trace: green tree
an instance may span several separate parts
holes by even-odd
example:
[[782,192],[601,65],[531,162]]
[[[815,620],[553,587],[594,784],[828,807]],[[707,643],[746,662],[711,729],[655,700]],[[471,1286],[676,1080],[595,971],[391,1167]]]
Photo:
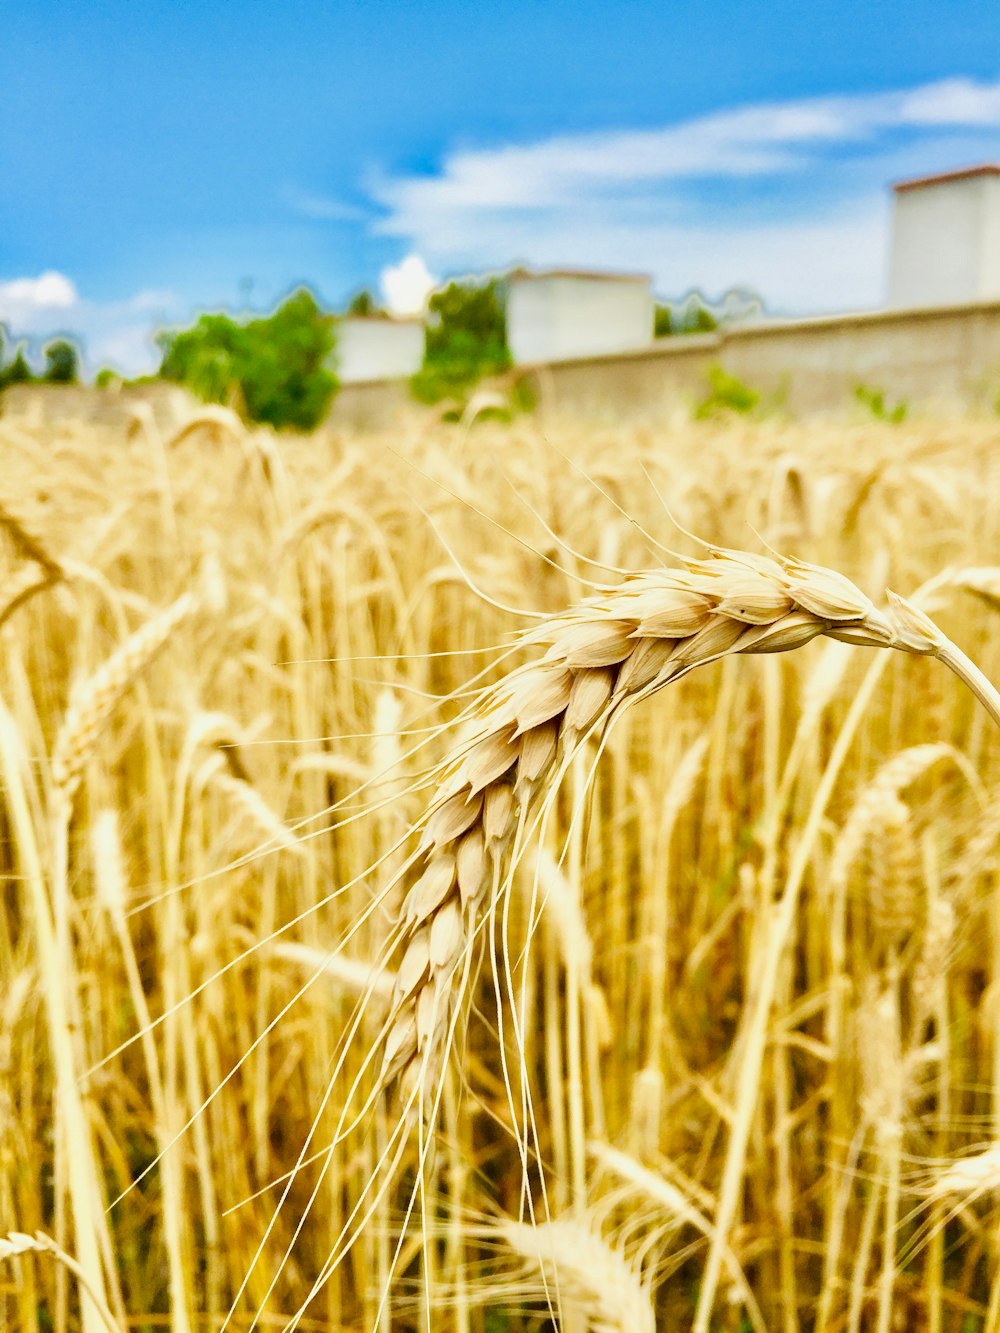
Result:
[[18,345],[14,358],[9,362],[0,366],[0,390],[14,385],[33,382],[35,378],[27,361],[24,354],[23,346]]
[[511,360],[506,338],[505,293],[502,284],[495,279],[480,284],[453,282],[430,298],[424,364],[412,382],[413,392],[422,402],[433,403],[446,398],[463,399],[480,379],[510,369]]
[[658,338],[670,336],[674,333],[673,318],[673,308],[668,304],[657,302],[654,308],[654,337]]
[[356,294],[349,303],[346,311],[347,315],[366,317],[376,316],[383,313],[369,290],[365,289]]
[[162,378],[184,385],[206,401],[234,403],[250,420],[308,431],[323,421],[338,384],[330,365],[335,342],[334,317],[320,309],[311,293],[303,288],[294,293],[269,316],[239,323],[224,315],[203,315],[192,329],[160,335],[163,357],[159,373]]
[[711,332],[719,327],[719,319],[697,293],[693,293],[679,304],[656,303],[654,314],[654,336],[658,338],[667,336]]
[[44,382],[56,384],[76,384],[79,379],[79,355],[76,347],[66,339],[55,339],[44,348],[46,363],[42,378]]

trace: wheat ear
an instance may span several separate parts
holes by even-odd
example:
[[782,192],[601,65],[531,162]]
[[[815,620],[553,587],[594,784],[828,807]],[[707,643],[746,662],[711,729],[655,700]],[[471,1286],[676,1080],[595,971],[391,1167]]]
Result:
[[711,548],[708,557],[676,569],[639,573],[533,628],[522,641],[546,649],[538,662],[515,670],[481,698],[475,732],[441,768],[441,794],[420,822],[415,865],[420,874],[405,896],[400,918],[401,961],[397,973],[380,1074],[383,1087],[398,1081],[403,1104],[431,1100],[455,1028],[461,995],[460,964],[484,920],[490,884],[504,888],[504,868],[516,829],[552,774],[588,735],[601,733],[620,709],[657,691],[701,665],[735,653],[791,651],[821,634],[861,646],[890,647],[941,658],[966,682],[1000,722],[1000,697],[981,673],[917,609],[891,593],[889,613],[882,613],[845,576],[818,566]]
[[499,1224],[499,1231],[510,1248],[540,1271],[548,1299],[555,1305],[565,1304],[583,1314],[592,1333],[653,1333],[655,1322],[648,1286],[642,1281],[640,1273],[617,1249],[613,1248],[585,1223],[571,1219],[558,1220],[534,1225],[510,1221]]
[[19,568],[17,572],[0,587],[0,625],[4,624],[17,609],[38,593],[51,587],[56,580],[45,570],[39,571],[30,563]]
[[129,636],[97,670],[74,689],[52,752],[52,775],[56,790],[65,801],[70,802],[80,782],[85,764],[95,743],[119,701],[140,673],[164,646],[174,631],[197,607],[197,598],[189,591]]
[[54,581],[62,577],[63,569],[60,563],[49,551],[43,538],[38,535],[25,520],[10,507],[6,500],[0,499],[0,527],[5,528],[24,558],[32,560]]
[[49,1254],[72,1274],[88,1297],[109,1333],[121,1333],[120,1327],[105,1303],[91,1285],[79,1263],[68,1254],[52,1239],[39,1230],[32,1234],[12,1231],[0,1237],[0,1260],[15,1259],[27,1254]]

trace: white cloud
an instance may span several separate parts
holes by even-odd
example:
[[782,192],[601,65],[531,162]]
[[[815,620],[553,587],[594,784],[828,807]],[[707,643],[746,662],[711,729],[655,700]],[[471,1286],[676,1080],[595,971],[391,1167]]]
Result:
[[380,289],[389,311],[398,315],[418,315],[425,309],[427,300],[436,283],[436,279],[430,273],[424,260],[418,254],[410,254],[397,265],[384,267],[380,275]]
[[160,362],[154,339],[154,330],[178,312],[178,300],[168,291],[142,290],[120,302],[98,302],[82,298],[70,277],[56,271],[47,271],[36,277],[17,277],[0,281],[0,319],[14,339],[28,338],[30,351],[36,354],[47,339],[55,335],[70,335],[82,342],[86,367],[92,370],[108,364],[126,375],[136,375],[154,370]]
[[47,326],[77,305],[79,298],[74,284],[62,274],[55,271],[47,271],[36,277],[24,277],[0,282],[0,321],[23,332],[33,332],[37,326]]
[[899,95],[899,119],[902,124],[932,127],[937,126],[996,127],[1000,124],[1000,84],[979,84],[966,79],[950,79],[927,85]]
[[533,143],[449,152],[435,173],[375,177],[368,185],[383,214],[375,230],[403,239],[440,268],[493,268],[511,261],[649,270],[660,290],[675,293],[694,284],[715,292],[735,283],[757,286],[773,306],[806,310],[873,304],[881,300],[887,239],[887,181],[912,169],[909,165],[924,144],[930,171],[946,151],[987,157],[1000,156],[1000,85],[957,78],[885,93],[808,98],[729,109],[665,127],[556,136]]

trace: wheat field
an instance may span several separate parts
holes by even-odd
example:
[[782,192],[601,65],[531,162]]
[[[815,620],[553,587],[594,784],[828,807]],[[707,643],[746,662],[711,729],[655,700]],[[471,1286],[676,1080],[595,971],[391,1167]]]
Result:
[[[1000,896],[1000,746],[990,714],[938,660],[818,637],[780,654],[722,653],[595,729],[582,702],[576,748],[550,772],[551,793],[518,822],[502,897],[469,868],[503,820],[491,814],[477,843],[440,802],[447,757],[471,753],[474,691],[536,676],[551,620],[640,570],[657,577],[715,546],[829,567],[884,608],[886,586],[914,602],[995,681],[1000,671],[1000,425],[984,418],[858,424],[671,418],[619,428],[548,417],[450,424],[425,414],[369,437],[328,429],[308,438],[249,431],[226,411],[192,407],[186,423],[0,420],[0,821],[4,893],[0,924],[0,1322],[5,1329],[230,1329],[521,1331],[1000,1330]],[[474,880],[484,904],[469,947],[447,910]],[[462,975],[461,1000],[419,1001],[453,957]],[[566,707],[571,683],[557,670],[533,723]]]

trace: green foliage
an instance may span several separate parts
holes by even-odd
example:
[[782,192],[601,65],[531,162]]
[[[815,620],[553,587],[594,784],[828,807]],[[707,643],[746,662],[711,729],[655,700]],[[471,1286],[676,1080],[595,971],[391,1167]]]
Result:
[[349,302],[346,313],[351,316],[372,317],[384,313],[377,303],[369,290],[365,289],[356,294]]
[[79,382],[79,354],[74,344],[65,339],[56,339],[49,343],[44,350],[46,364],[42,377],[43,382],[54,384],[74,384]]
[[13,385],[33,382],[35,378],[25,357],[23,348],[19,344],[13,359],[0,365],[0,391]]
[[908,412],[908,405],[905,400],[900,400],[891,407],[887,403],[884,392],[880,389],[870,386],[860,384],[855,387],[854,394],[855,399],[866,408],[874,419],[894,424],[900,424],[906,419]]
[[654,310],[654,337],[659,338],[669,336],[713,332],[719,327],[719,320],[695,293],[680,304],[674,305],[663,303],[656,303]]
[[163,356],[159,377],[187,386],[205,401],[235,404],[249,420],[310,431],[324,419],[338,384],[329,362],[335,345],[334,317],[321,311],[310,292],[300,288],[269,316],[239,323],[224,315],[203,315],[194,327],[178,333],[160,335]]
[[96,387],[102,389],[111,387],[122,382],[122,377],[115,371],[107,366],[98,371],[94,382]]
[[687,303],[679,315],[675,331],[679,334],[705,333],[715,331],[719,326],[719,321],[713,313],[700,302]]
[[760,393],[752,389],[736,376],[729,373],[720,365],[713,365],[708,372],[710,392],[697,406],[694,413],[695,419],[705,419],[727,411],[743,414],[749,413],[758,407],[761,401]]
[[74,384],[79,382],[79,353],[75,344],[64,338],[56,338],[44,347],[45,367],[41,374],[36,374],[27,359],[22,342],[16,343],[13,356],[9,359],[7,350],[10,345],[8,331],[0,325],[0,391],[7,387],[18,384],[42,383],[51,384]]
[[453,282],[431,297],[423,368],[411,380],[412,391],[419,401],[430,404],[449,398],[463,401],[476,383],[484,377],[504,372],[510,368],[511,360],[506,338],[504,289],[495,279],[482,284]]

